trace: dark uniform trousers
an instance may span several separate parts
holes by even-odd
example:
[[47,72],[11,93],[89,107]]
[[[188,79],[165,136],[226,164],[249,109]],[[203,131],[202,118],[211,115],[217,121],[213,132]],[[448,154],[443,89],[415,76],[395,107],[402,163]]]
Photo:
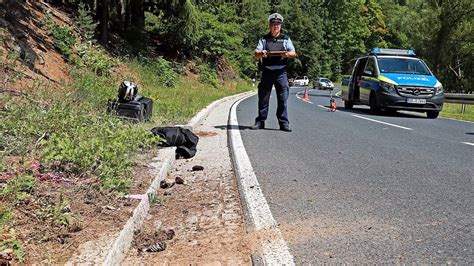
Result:
[[276,70],[271,70],[265,69],[262,73],[262,77],[261,81],[258,86],[258,106],[259,112],[256,121],[265,121],[268,115],[270,95],[271,95],[273,85],[275,86],[277,98],[277,109],[276,113],[278,121],[280,126],[289,125],[289,122],[287,110],[287,101],[289,93],[289,87],[287,75],[286,68]]

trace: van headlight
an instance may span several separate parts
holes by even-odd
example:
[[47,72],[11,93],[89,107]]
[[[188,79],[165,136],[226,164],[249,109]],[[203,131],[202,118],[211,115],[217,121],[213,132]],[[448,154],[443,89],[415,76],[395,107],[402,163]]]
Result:
[[380,86],[385,90],[388,92],[395,92],[396,87],[395,86],[394,84],[389,83],[382,81],[380,81]]
[[436,95],[440,95],[444,93],[444,89],[441,83],[438,81],[435,86],[436,94]]

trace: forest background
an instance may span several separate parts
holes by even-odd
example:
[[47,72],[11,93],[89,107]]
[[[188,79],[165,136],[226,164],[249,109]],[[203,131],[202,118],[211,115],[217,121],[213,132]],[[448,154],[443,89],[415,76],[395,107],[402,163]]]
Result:
[[350,73],[350,69],[356,56],[365,53],[373,47],[412,49],[426,61],[436,76],[441,80],[447,91],[454,92],[472,92],[474,81],[473,68],[474,45],[474,3],[469,0],[319,0],[296,1],[278,0],[263,1],[253,0],[229,1],[169,0],[50,0],[53,4],[75,9],[82,5],[94,15],[94,19],[98,22],[96,34],[103,45],[108,46],[110,31],[118,32],[132,44],[135,54],[145,52],[151,36],[157,36],[163,53],[172,51],[178,53],[178,59],[201,58],[214,67],[223,58],[230,62],[233,68],[242,76],[253,78],[256,74],[256,65],[253,54],[258,38],[268,31],[267,16],[273,12],[278,12],[284,16],[283,31],[291,37],[300,56],[290,64],[289,72],[290,76],[307,75],[311,77],[324,76],[339,81],[342,75]]

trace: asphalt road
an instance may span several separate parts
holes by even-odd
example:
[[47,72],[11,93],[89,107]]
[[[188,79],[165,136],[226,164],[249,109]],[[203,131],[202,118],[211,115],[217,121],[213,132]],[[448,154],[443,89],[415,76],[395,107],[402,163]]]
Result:
[[276,95],[272,95],[270,113],[266,124],[267,130],[249,130],[257,113],[257,96],[242,101],[237,108],[237,113],[243,141],[254,170],[275,219],[281,230],[296,264],[312,263],[456,263],[472,265],[474,261],[473,238],[474,123],[443,119],[427,119],[424,114],[370,115],[367,107],[355,106],[355,110],[345,110],[338,100],[338,112],[330,112],[324,107],[329,105],[328,91],[309,90],[310,102],[302,101],[303,88],[291,88],[289,103],[290,124],[294,131],[290,133],[279,131],[275,114],[276,108]]

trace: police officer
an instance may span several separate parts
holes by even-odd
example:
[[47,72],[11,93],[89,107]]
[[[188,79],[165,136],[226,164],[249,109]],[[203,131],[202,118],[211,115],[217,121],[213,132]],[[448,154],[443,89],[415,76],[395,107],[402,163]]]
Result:
[[[281,25],[283,21],[283,17],[277,13],[273,13],[268,18],[270,32],[259,39],[255,54],[256,58],[261,60],[262,78],[258,86],[258,115],[251,129],[264,129],[268,113],[269,103],[272,87],[275,86],[277,97],[277,111],[276,113],[281,131],[291,132],[287,110],[287,103],[289,92],[289,85],[286,70],[288,62],[288,58],[292,58],[296,57],[296,52],[291,40],[288,36],[281,33]],[[279,56],[272,56],[276,54]]]

